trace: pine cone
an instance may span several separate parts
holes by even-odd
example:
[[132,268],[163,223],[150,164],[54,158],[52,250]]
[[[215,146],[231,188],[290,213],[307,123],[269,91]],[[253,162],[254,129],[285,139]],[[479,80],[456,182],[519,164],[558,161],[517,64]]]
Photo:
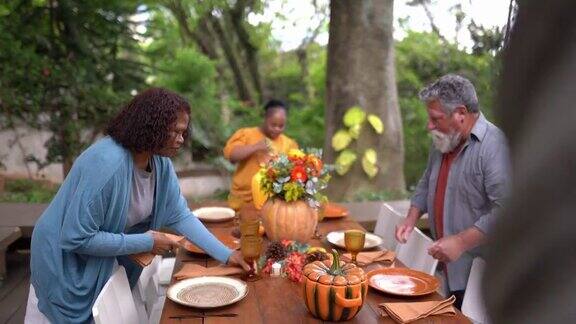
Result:
[[266,257],[267,259],[271,259],[275,261],[277,261],[285,259],[287,254],[286,248],[279,242],[277,241],[273,241],[268,247],[266,251]]
[[328,257],[326,253],[319,251],[313,251],[315,252],[308,253],[306,257],[306,264],[316,261],[322,261],[328,259]]

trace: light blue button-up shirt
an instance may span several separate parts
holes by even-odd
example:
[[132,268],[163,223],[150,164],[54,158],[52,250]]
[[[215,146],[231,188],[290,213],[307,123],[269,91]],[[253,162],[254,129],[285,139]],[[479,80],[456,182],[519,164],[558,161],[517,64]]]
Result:
[[[474,226],[487,235],[496,221],[497,213],[502,205],[511,181],[509,151],[506,139],[502,131],[480,114],[471,132],[470,136],[454,160],[450,168],[445,195],[443,217],[443,230],[445,236],[453,235]],[[423,213],[427,212],[433,237],[438,239],[435,229],[434,210],[433,205],[439,172],[442,160],[442,153],[433,148],[430,153],[426,169],[418,184],[411,201],[412,206],[419,208]],[[449,290],[453,291],[465,289],[473,258],[481,251],[477,248],[463,253],[459,259],[447,264]]]

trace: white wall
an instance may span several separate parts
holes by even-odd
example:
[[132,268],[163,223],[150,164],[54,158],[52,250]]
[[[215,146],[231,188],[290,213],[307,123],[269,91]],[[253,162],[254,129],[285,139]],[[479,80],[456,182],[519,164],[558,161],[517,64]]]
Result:
[[[5,167],[0,172],[8,177],[23,178],[43,179],[58,183],[62,183],[62,165],[59,163],[55,163],[48,166],[39,171],[35,163],[31,162],[26,163],[24,158],[28,155],[33,155],[42,161],[46,155],[47,151],[44,144],[50,137],[50,132],[42,132],[23,126],[13,130],[4,130],[0,131],[0,161]],[[230,185],[230,180],[228,176],[212,175],[204,175],[206,176],[188,177],[180,179],[181,190],[185,196],[195,197],[199,198],[209,196],[217,190],[227,190]],[[192,169],[198,165],[192,162],[189,155],[183,155],[173,160],[176,171]]]
[[31,162],[26,163],[25,158],[29,155],[33,155],[42,160],[46,156],[47,150],[43,144],[51,137],[49,132],[41,132],[24,126],[16,129],[18,130],[0,130],[0,162],[5,166],[0,172],[8,176],[49,180],[53,182],[62,182],[62,168],[61,164],[52,164],[39,171],[35,163]]

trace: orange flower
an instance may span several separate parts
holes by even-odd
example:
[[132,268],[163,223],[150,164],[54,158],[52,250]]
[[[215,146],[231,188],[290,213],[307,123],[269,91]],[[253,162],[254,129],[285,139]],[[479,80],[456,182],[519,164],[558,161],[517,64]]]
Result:
[[299,165],[295,165],[291,172],[291,180],[296,181],[298,180],[305,183],[308,178],[304,167]]
[[292,162],[294,165],[295,166],[303,166],[305,163],[305,159],[301,157],[288,157],[288,160]]
[[316,171],[315,173],[319,174],[322,170],[323,166],[323,162],[320,159],[313,155],[309,155],[308,158],[308,163],[311,168]]

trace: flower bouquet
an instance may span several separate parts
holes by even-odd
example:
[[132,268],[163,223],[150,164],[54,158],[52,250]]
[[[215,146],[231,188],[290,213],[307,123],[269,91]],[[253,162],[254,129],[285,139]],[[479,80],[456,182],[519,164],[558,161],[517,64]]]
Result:
[[261,178],[260,183],[262,191],[269,197],[282,199],[287,202],[301,200],[305,200],[311,208],[318,208],[327,198],[319,192],[326,188],[330,177],[327,166],[325,167],[320,157],[320,151],[313,151],[306,153],[298,149],[291,149],[287,155],[281,154],[270,160],[268,164],[261,168]]
[[318,221],[318,207],[328,199],[320,192],[327,187],[330,176],[328,169],[322,162],[318,151],[306,153],[300,150],[290,150],[288,154],[280,154],[263,166],[259,172],[259,187],[266,197],[266,201],[262,209],[262,220],[268,237],[272,240],[280,240],[284,239],[295,240],[304,242],[312,237]]

